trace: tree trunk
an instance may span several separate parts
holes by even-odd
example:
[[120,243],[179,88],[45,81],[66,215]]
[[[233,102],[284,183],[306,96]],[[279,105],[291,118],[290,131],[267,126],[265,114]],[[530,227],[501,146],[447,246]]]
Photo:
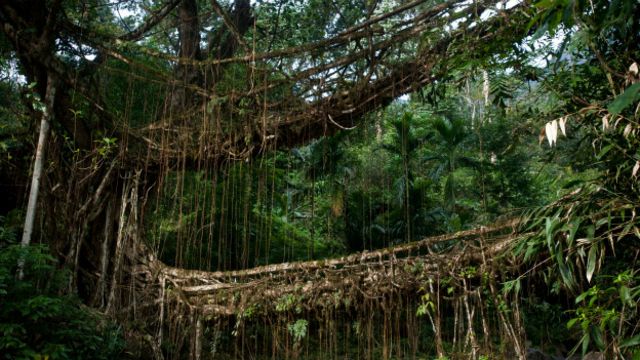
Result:
[[[37,201],[41,178],[46,145],[50,129],[50,121],[53,114],[55,91],[54,78],[50,75],[48,76],[45,100],[45,105],[42,116],[41,121],[39,136],[34,163],[32,179],[22,239],[21,242],[22,247],[26,247],[30,244],[34,226]],[[19,278],[22,279],[23,273],[24,259],[21,259],[18,266],[19,270]]]
[[179,83],[172,93],[172,107],[178,111],[182,111],[194,104],[193,92],[191,88],[192,85],[199,86],[201,77],[199,69],[190,62],[201,58],[198,13],[198,8],[195,0],[182,0],[178,9],[179,23],[179,37],[180,41],[179,62],[176,69],[176,77]]

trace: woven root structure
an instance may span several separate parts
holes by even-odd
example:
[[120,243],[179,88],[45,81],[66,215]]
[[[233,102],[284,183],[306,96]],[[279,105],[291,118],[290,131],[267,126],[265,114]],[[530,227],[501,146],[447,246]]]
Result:
[[[523,336],[518,310],[509,309],[497,310],[501,304],[510,303],[513,299],[496,291],[501,275],[507,271],[507,251],[514,242],[523,236],[515,231],[516,221],[491,228],[482,228],[430,238],[381,250],[358,253],[335,259],[277,264],[236,271],[210,272],[169,267],[147,251],[138,251],[147,254],[134,268],[133,275],[137,289],[137,305],[123,308],[119,314],[130,316],[133,308],[138,308],[137,316],[146,323],[146,331],[152,333],[155,358],[163,358],[161,347],[171,344],[175,350],[163,352],[173,358],[336,358],[347,356],[355,358],[402,358],[428,352],[444,355],[443,343],[450,344],[447,353],[470,355],[475,358],[484,353],[500,351],[507,357],[524,357]],[[496,337],[513,346],[493,350]]]

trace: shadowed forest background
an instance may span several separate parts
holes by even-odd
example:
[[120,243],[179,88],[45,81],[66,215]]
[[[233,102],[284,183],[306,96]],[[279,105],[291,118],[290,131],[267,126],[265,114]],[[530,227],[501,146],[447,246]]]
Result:
[[0,358],[15,359],[560,359],[640,359],[640,224],[638,220],[640,161],[640,4],[634,0],[451,1],[429,0],[131,0],[30,0],[0,3]]

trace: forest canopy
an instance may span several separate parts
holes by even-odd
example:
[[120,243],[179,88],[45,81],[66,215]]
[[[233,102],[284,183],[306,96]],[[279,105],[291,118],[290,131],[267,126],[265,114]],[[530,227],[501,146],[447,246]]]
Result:
[[[397,0],[29,0],[0,3],[0,222],[0,352],[11,358],[184,358],[304,358],[547,359],[574,356],[628,359],[640,358],[638,243],[640,79],[640,4],[634,0],[517,1]],[[62,320],[64,331],[49,326]]]

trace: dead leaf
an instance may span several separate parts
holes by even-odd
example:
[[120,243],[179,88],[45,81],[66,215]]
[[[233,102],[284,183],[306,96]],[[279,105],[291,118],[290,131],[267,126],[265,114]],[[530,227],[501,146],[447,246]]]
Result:
[[563,135],[566,137],[566,130],[565,125],[567,120],[567,116],[563,116],[565,117],[561,117],[558,123],[560,127],[560,129]]
[[635,84],[636,83],[640,80],[640,76],[638,76],[639,69],[638,68],[638,64],[635,62],[631,64],[625,77],[625,85]]
[[558,126],[557,120],[552,120],[554,121],[548,122],[545,126],[545,128],[546,136],[550,146],[552,146],[556,143]]
[[602,130],[605,131],[609,128],[609,122],[610,114],[606,114],[602,119]]

